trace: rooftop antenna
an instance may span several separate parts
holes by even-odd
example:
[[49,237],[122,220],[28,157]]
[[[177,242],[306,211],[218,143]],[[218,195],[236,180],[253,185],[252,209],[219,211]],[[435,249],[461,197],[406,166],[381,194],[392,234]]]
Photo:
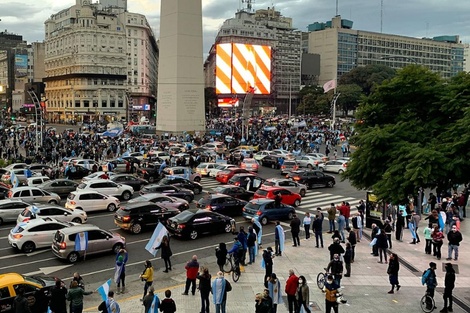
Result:
[[334,16],[338,16],[339,15],[338,4],[338,0],[336,0],[336,15]]
[[381,0],[381,15],[380,28],[380,32],[383,33],[383,8],[384,2],[385,1]]

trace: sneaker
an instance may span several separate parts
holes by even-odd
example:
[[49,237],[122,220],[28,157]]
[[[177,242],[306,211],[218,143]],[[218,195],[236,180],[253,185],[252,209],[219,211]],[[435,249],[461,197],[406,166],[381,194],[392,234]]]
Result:
[[377,261],[377,263],[383,264],[383,262],[381,261]]
[[446,258],[447,261],[448,259],[448,261],[453,259],[449,257],[450,258]]
[[394,292],[395,291],[391,290],[387,293],[390,294],[394,294]]
[[401,287],[401,285],[397,285],[397,290],[398,292]]
[[184,292],[183,291],[182,295],[186,295],[187,296],[189,294]]

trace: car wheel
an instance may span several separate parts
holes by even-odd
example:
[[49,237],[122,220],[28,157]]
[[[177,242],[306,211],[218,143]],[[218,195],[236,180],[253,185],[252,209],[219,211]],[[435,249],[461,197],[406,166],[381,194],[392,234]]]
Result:
[[47,203],[52,204],[57,204],[59,203],[55,200],[51,200]]
[[344,170],[340,169],[338,172],[338,174],[343,174],[344,172]]
[[306,190],[302,189],[301,188],[300,193],[301,197],[304,197],[306,194]]
[[196,195],[201,193],[201,189],[199,187],[195,187],[197,188],[194,188],[193,192],[194,190],[194,194],[196,194]]
[[196,177],[195,176],[194,181],[199,183],[201,180],[201,178],[200,177]]
[[265,225],[267,225],[268,221],[268,219],[265,215],[262,219],[261,217],[260,223],[264,226]]
[[333,181],[330,181],[327,183],[327,187],[332,188],[334,185]]
[[320,171],[323,172],[326,170],[322,167],[320,167]]
[[76,223],[80,223],[81,225],[82,221],[80,218],[76,217],[77,218],[72,219],[72,222]]
[[132,195],[129,191],[124,191],[122,195],[122,199],[126,201],[130,199]]
[[36,247],[35,246],[34,242],[28,241],[29,242],[25,242],[22,247],[22,251],[25,253],[30,253],[34,251]]
[[108,205],[107,210],[110,212],[114,212],[116,209],[116,205],[112,203]]
[[307,168],[311,170],[312,168],[313,170],[313,167],[310,163],[309,165],[308,163]]
[[224,229],[226,233],[228,233],[232,232],[232,225],[230,224],[226,224],[225,227],[225,229]]
[[72,263],[76,263],[78,261],[79,257],[78,253],[76,252],[71,252],[68,256],[67,258],[68,262]]
[[293,205],[295,206],[293,207],[298,207],[300,204],[301,203],[299,199],[297,199],[295,200]]
[[189,203],[193,202],[192,201],[192,197],[188,196],[184,196],[184,200],[185,200]]
[[288,215],[288,219],[291,220],[293,219],[294,212],[293,214],[291,211]]
[[197,231],[193,230],[192,232],[191,230],[190,236],[189,234],[190,239],[195,240],[198,236],[198,235]]
[[131,226],[131,231],[133,234],[137,234],[141,233],[142,229],[142,226],[138,223],[136,223]]
[[112,251],[116,254],[117,254],[121,251],[120,250],[124,248],[123,244],[121,243],[117,243],[113,246]]

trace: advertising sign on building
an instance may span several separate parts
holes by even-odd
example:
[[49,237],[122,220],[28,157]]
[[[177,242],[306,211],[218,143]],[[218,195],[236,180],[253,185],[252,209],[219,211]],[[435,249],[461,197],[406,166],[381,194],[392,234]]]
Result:
[[15,73],[16,77],[22,77],[27,76],[28,62],[28,56],[26,55],[22,55],[16,54],[15,57]]

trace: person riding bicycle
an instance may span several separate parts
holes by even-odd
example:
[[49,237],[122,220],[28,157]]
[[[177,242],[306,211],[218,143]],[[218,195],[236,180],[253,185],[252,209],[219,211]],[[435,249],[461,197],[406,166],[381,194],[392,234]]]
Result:
[[235,237],[234,239],[234,243],[233,247],[226,253],[234,255],[233,256],[235,265],[237,273],[240,274],[240,269],[239,264],[240,266],[241,259],[243,252],[243,246],[238,239],[238,237]]
[[[422,285],[426,285],[427,286],[426,293],[429,297],[433,299],[434,297],[435,290],[437,286],[437,279],[435,271],[437,266],[435,262],[430,262],[429,264],[429,268],[423,273],[422,278]],[[433,305],[430,300],[429,302],[426,298],[426,305],[428,310],[435,309],[431,307],[433,306]]]
[[341,282],[343,270],[343,263],[340,259],[338,254],[334,254],[332,262],[331,260],[328,265],[326,270],[333,275],[335,283],[339,286],[341,286]]

